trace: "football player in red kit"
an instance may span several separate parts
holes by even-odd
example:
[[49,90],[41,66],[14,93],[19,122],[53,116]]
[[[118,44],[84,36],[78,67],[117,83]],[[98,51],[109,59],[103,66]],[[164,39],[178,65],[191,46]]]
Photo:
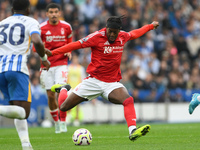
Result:
[[[58,111],[58,106],[57,101],[55,95],[55,93],[51,91],[51,87],[55,84],[62,84],[60,85],[66,84],[67,80],[68,68],[67,64],[68,64],[68,56],[70,60],[71,58],[71,53],[68,53],[66,58],[63,53],[55,56],[49,56],[48,59],[51,63],[51,67],[48,71],[44,69],[43,70],[43,65],[41,65],[41,73],[40,80],[41,78],[41,83],[45,88],[47,92],[48,98],[48,103],[50,111],[50,113],[55,123],[55,133],[66,132],[67,132],[66,122],[66,112],[60,111]],[[58,48],[71,42],[72,42],[72,29],[70,24],[64,21],[59,20],[59,18],[61,14],[59,5],[54,3],[50,3],[46,8],[46,15],[50,19],[40,24],[41,32],[41,37],[46,49],[52,50]],[[59,101],[61,105],[61,103],[63,102]]]
[[120,68],[121,58],[123,51],[124,45],[127,41],[132,40],[138,38],[147,32],[151,30],[156,29],[159,25],[158,21],[154,21],[150,24],[144,26],[138,29],[127,32],[121,31],[122,24],[121,17],[113,16],[107,20],[106,28],[104,28],[99,31],[97,31],[78,41],[69,44],[52,51],[47,51],[46,53],[53,56],[55,55],[62,54],[78,49],[82,48],[91,47],[91,62],[87,69],[88,77],[74,89],[72,93],[66,98],[66,90],[61,87],[59,98],[65,100],[62,104],[60,108],[63,112],[69,110],[78,104],[82,102],[87,100],[91,100],[99,96],[101,96],[115,104],[122,104],[124,108],[124,115],[127,122],[128,127],[129,131],[129,140],[133,141],[149,132],[150,128],[150,125],[145,125],[139,128],[136,128],[136,115],[134,105],[134,99],[128,93],[127,89],[119,82],[121,78],[121,73]]

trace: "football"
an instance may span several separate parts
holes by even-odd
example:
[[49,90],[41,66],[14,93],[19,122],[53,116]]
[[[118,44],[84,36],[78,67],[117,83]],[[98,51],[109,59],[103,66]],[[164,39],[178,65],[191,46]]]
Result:
[[77,129],[74,133],[72,137],[72,139],[75,145],[90,145],[90,144],[92,141],[92,136],[89,130],[88,130],[84,128],[79,128],[81,129]]

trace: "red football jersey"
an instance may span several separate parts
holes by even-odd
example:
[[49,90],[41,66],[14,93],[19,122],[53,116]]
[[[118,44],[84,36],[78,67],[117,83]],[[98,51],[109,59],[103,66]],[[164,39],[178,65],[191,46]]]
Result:
[[[53,50],[57,48],[65,45],[66,44],[70,43],[72,40],[72,28],[70,24],[64,21],[58,21],[60,22],[56,25],[53,25],[49,24],[49,21],[44,21],[46,22],[41,23],[40,28],[41,26],[41,36],[42,40],[45,45],[45,49],[46,48],[50,50]],[[60,55],[53,56],[49,56],[48,59],[51,63],[51,68],[52,66],[67,65],[68,61],[68,57],[64,56],[64,54],[58,54]],[[41,67],[44,67],[42,64]]]
[[87,73],[88,73],[93,77],[102,81],[107,82],[113,82],[120,81],[121,77],[120,65],[121,63],[121,57],[123,52],[124,44],[131,38],[131,34],[123,31],[120,31],[117,38],[114,43],[109,43],[108,39],[106,35],[106,28],[101,29],[103,30],[97,31],[95,32],[80,40],[79,40],[82,46],[82,48],[91,47],[91,62],[88,66],[87,69]]
[[62,47],[56,49],[52,51],[52,56],[67,53],[65,52],[70,52],[74,50],[82,48],[91,47],[92,52],[91,53],[91,62],[87,68],[87,72],[92,76],[102,81],[107,82],[113,82],[120,81],[121,77],[121,73],[120,68],[121,58],[124,46],[124,45],[127,41],[132,40],[138,38],[147,32],[154,29],[154,25],[153,24],[149,24],[137,29],[133,30],[129,32],[120,31],[117,38],[114,43],[109,43],[109,42],[106,35],[106,28],[103,29],[99,31],[97,31],[78,41],[77,42],[73,42]]

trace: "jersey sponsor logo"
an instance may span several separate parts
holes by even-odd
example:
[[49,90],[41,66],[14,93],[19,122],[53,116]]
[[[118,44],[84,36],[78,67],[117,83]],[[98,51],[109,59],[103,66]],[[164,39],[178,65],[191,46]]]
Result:
[[46,35],[50,35],[52,33],[48,30],[46,33]]
[[61,41],[65,41],[65,36],[46,36],[46,41],[48,42],[50,42],[55,41],[53,42]]
[[123,46],[105,46],[104,49],[104,54],[113,53],[111,52],[116,53],[122,53],[123,51]]

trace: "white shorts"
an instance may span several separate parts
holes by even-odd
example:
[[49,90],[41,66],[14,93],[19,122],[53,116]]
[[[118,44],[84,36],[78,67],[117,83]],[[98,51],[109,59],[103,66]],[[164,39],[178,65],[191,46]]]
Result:
[[55,84],[66,84],[67,82],[68,70],[68,66],[66,65],[63,65],[59,66],[51,67],[48,71],[46,70],[42,70],[40,77],[40,81],[42,86],[47,90],[51,89],[51,87]]
[[88,78],[83,80],[83,82],[76,86],[76,87],[73,91],[75,94],[86,99],[90,100],[94,99],[99,96],[101,96],[107,100],[108,100],[108,96],[113,90],[118,88],[123,87],[125,88],[124,85],[119,82],[112,82],[110,83],[101,81],[95,78],[90,77]]

